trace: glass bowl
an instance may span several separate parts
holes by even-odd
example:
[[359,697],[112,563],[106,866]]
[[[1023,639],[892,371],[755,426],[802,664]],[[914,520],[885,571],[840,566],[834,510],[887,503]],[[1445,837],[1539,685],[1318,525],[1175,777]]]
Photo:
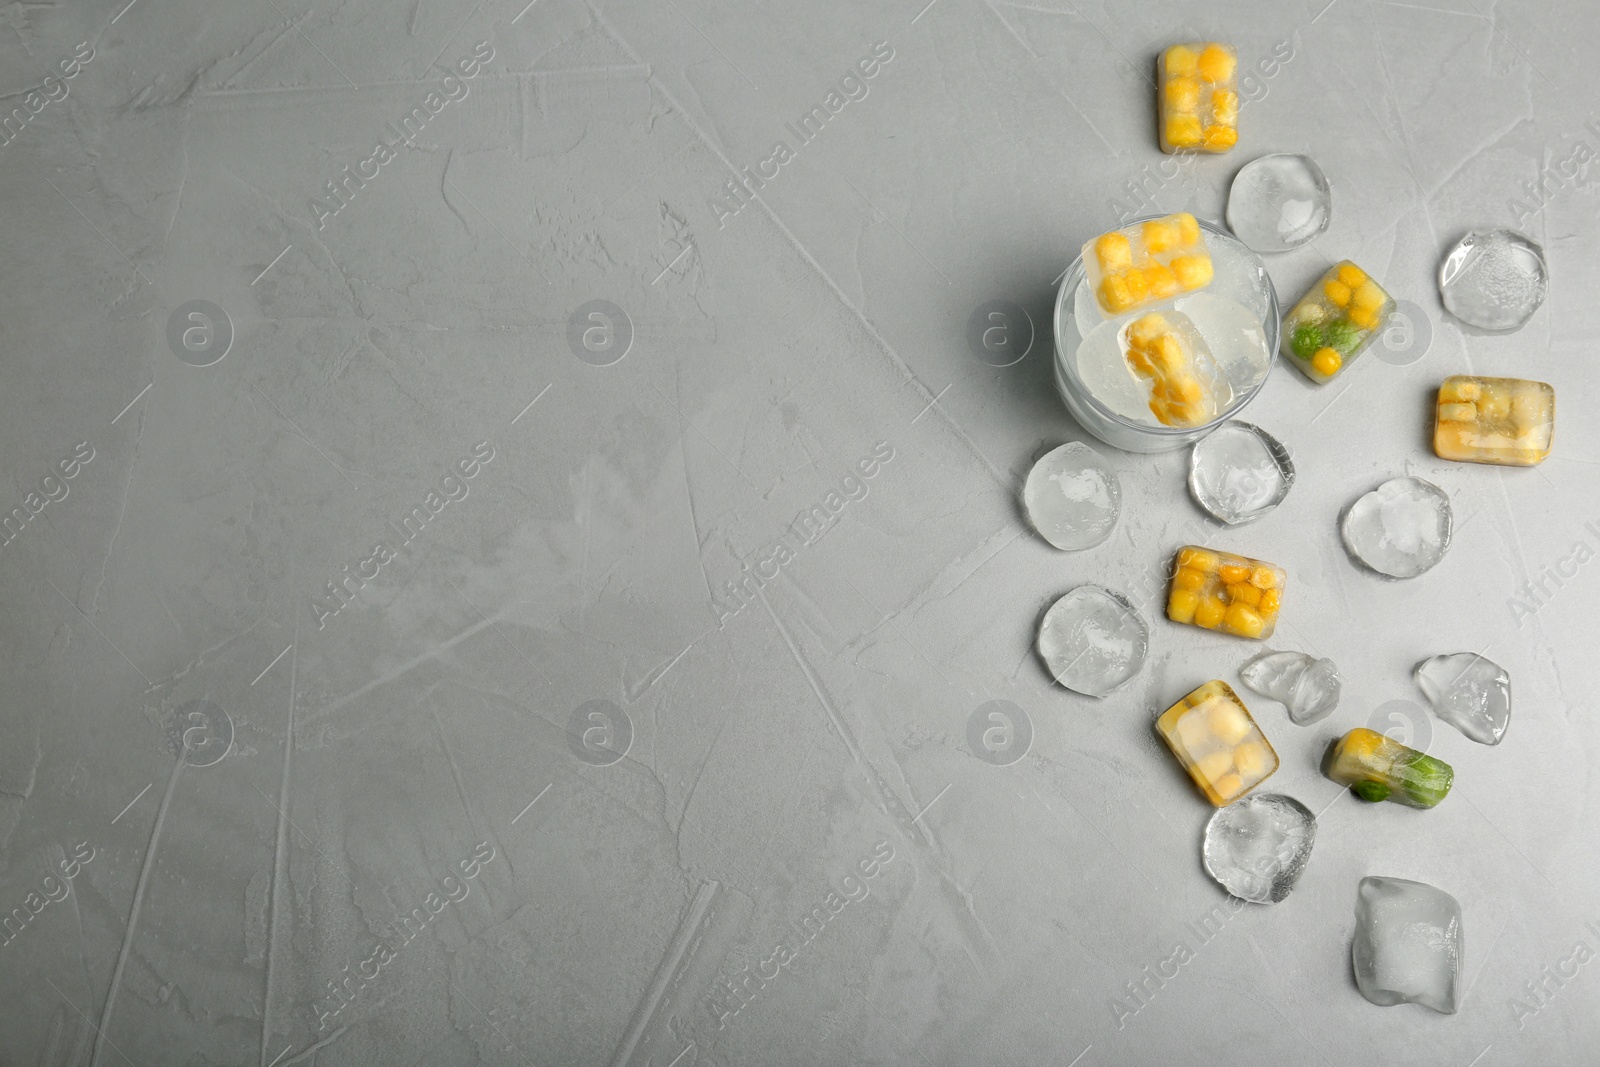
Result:
[[[1197,427],[1171,427],[1140,422],[1116,413],[1092,395],[1079,374],[1076,357],[1082,340],[1074,308],[1076,293],[1086,274],[1081,253],[1062,278],[1054,309],[1055,383],[1066,407],[1085,430],[1111,446],[1130,452],[1151,453],[1177,449],[1193,443],[1240,413],[1262,389],[1277,359],[1282,318],[1275,290],[1260,257],[1217,224],[1197,219],[1213,252],[1220,245],[1246,263],[1249,276],[1246,280],[1256,304],[1265,308],[1261,321],[1267,348],[1267,369],[1251,387],[1236,392],[1232,402],[1211,421]],[[1119,229],[1166,216],[1148,215],[1128,221]]]

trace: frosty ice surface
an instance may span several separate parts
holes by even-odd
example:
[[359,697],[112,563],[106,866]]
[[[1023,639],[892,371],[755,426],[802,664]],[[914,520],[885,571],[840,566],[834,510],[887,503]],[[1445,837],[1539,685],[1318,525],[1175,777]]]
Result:
[[1281,348],[1289,362],[1315,383],[1327,383],[1366,349],[1395,307],[1395,301],[1366,272],[1348,259],[1333,266],[1313,285],[1284,319]]
[[1155,723],[1158,732],[1208,800],[1218,807],[1226,806],[1251,791],[1279,768],[1279,758],[1237,695],[1223,680],[1212,680],[1199,687],[1164,712]]
[[1520,379],[1459,375],[1446,378],[1439,387],[1433,449],[1440,458],[1459,461],[1505,465],[1532,466],[1547,458],[1552,444],[1555,397],[1553,387],[1546,383]]
[[1213,266],[1203,233],[1192,214],[1178,213],[1103,234],[1083,245],[1082,253],[1087,282],[1103,314],[1120,315],[1205,287],[1213,279]]
[[1454,778],[1450,765],[1369,729],[1357,728],[1350,731],[1335,744],[1326,773],[1331,780],[1350,787],[1361,799],[1373,802],[1389,800],[1416,808],[1434,808],[1449,792]]
[[1143,665],[1148,647],[1148,627],[1140,614],[1124,597],[1097,586],[1085,585],[1068,592],[1051,607],[1041,624],[1036,647],[1057,681],[1067,688],[1085,695],[1099,697],[1110,694],[1137,674]]
[[1355,909],[1356,930],[1352,946],[1352,963],[1358,987],[1364,998],[1381,1007],[1413,1002],[1444,1014],[1456,1013],[1463,957],[1462,910],[1453,896],[1425,883],[1400,878],[1366,877],[1360,881]]
[[1101,544],[1109,537],[1117,521],[1121,501],[1120,484],[1116,471],[1108,465],[1096,450],[1080,442],[1069,442],[1049,452],[1035,463],[1025,483],[1023,497],[1030,522],[1047,541],[1060,550],[1081,550]]
[[1309,725],[1324,718],[1335,709],[1341,694],[1341,681],[1335,664],[1330,659],[1318,659],[1304,653],[1288,651],[1280,652],[1269,651],[1251,659],[1239,669],[1241,681],[1251,690],[1284,704],[1292,721],[1299,725]]
[[1177,551],[1166,614],[1171,621],[1213,629],[1249,638],[1263,639],[1273,634],[1287,575],[1280,567],[1258,560],[1194,546],[1186,546]]
[[1191,452],[1188,484],[1192,497],[1211,516],[1229,525],[1250,522],[1275,508],[1286,496],[1295,476],[1294,466],[1284,446],[1260,428],[1245,422],[1234,420],[1226,423],[1196,443]]
[[1476,653],[1458,653],[1432,657],[1419,663],[1414,670],[1414,678],[1431,703],[1438,717],[1455,727],[1472,740],[1489,746],[1500,743],[1508,726],[1511,712],[1511,688],[1509,674],[1496,663]]
[[1316,817],[1301,803],[1286,795],[1258,793],[1219,809],[1208,822],[1203,842],[1203,861],[1208,873],[1234,896],[1256,903],[1278,903],[1289,895],[1302,873],[1315,841]]
[[1341,536],[1347,552],[1353,559],[1380,574],[1392,578],[1413,578],[1434,567],[1443,557],[1452,539],[1453,519],[1448,496],[1436,485],[1411,476],[1391,479],[1352,503],[1341,520]]
[[1208,423],[1232,399],[1231,388],[1216,366],[1204,339],[1187,316],[1175,311],[1146,313],[1128,324],[1124,336],[1124,353],[1128,366],[1148,390],[1148,407],[1158,421],[1167,426],[1193,427]]
[[1236,85],[1237,58],[1231,46],[1214,42],[1196,42],[1169,46],[1158,61],[1159,135],[1161,151],[1170,154],[1198,152],[1219,153],[1228,151],[1238,141],[1237,125],[1240,100]]
[[1543,303],[1547,288],[1547,267],[1542,247],[1522,235],[1508,229],[1467,233],[1447,254],[1439,271],[1439,286],[1443,304],[1452,315],[1471,326],[1490,331],[1510,331],[1521,327]]

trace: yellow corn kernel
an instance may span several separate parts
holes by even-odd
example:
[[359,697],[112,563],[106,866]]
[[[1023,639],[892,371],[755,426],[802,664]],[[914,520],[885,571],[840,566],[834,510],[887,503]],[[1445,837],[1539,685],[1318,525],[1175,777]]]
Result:
[[1181,369],[1187,361],[1187,354],[1182,341],[1175,334],[1167,333],[1156,340],[1150,347],[1152,361],[1166,373],[1170,374]]
[[1181,425],[1181,420],[1174,411],[1170,403],[1160,398],[1152,397],[1148,405],[1153,415],[1162,425],[1171,426]]
[[1252,607],[1258,606],[1260,602],[1262,591],[1256,587],[1247,583],[1235,583],[1225,587],[1232,603],[1243,603]]
[[1486,419],[1497,420],[1505,419],[1510,414],[1510,397],[1503,389],[1491,387],[1485,390],[1477,405],[1479,413]]
[[1159,254],[1170,250],[1180,242],[1179,231],[1175,221],[1163,218],[1149,221],[1142,225],[1142,235],[1146,249],[1153,254]]
[[1251,568],[1249,564],[1242,563],[1226,562],[1219,567],[1218,572],[1223,582],[1230,585],[1248,581],[1251,573]]
[[1324,377],[1331,377],[1338,372],[1342,365],[1343,359],[1337,351],[1328,347],[1320,348],[1313,356],[1311,363],[1313,371]]
[[1241,745],[1234,752],[1235,765],[1240,775],[1246,779],[1257,779],[1266,773],[1270,763],[1267,751],[1261,744],[1252,741]]
[[1441,403],[1438,408],[1438,419],[1443,422],[1450,422],[1471,423],[1476,421],[1477,415],[1476,407],[1472,404],[1466,403]]
[[1204,572],[1192,567],[1185,566],[1179,568],[1173,579],[1173,583],[1177,588],[1194,591],[1198,591],[1206,584],[1207,576]]
[[1352,306],[1377,311],[1386,301],[1386,295],[1382,289],[1369,278],[1354,286],[1352,297]]
[[1280,590],[1274,589],[1263,590],[1258,609],[1264,620],[1269,620],[1275,617],[1279,609],[1281,596]]
[[1210,283],[1213,276],[1213,266],[1209,255],[1203,253],[1175,257],[1170,264],[1184,290],[1197,289]]
[[1192,623],[1200,602],[1200,597],[1196,592],[1183,588],[1174,588],[1170,594],[1167,609],[1168,618],[1172,621],[1180,623]]
[[1217,89],[1212,95],[1212,108],[1215,121],[1220,124],[1230,126],[1236,126],[1239,108],[1239,94],[1233,90],[1223,89]]
[[1192,113],[1198,109],[1200,94],[1200,86],[1197,80],[1191,77],[1170,78],[1165,87],[1165,99],[1167,106],[1177,112]]
[[1190,115],[1173,115],[1168,118],[1166,125],[1166,139],[1173,147],[1192,147],[1200,144],[1203,136],[1202,126],[1197,116]]
[[1113,231],[1102,235],[1095,241],[1095,250],[1102,270],[1106,273],[1115,273],[1125,269],[1132,265],[1132,254],[1131,243],[1128,237],[1122,233]]
[[1346,262],[1339,265],[1337,272],[1338,281],[1353,289],[1368,280],[1367,274],[1358,267],[1352,263]]
[[1103,280],[1099,292],[1099,300],[1104,308],[1113,313],[1119,313],[1128,309],[1136,303],[1129,290],[1125,277],[1121,275],[1113,275]]
[[1181,287],[1174,271],[1168,266],[1161,264],[1154,264],[1144,269],[1149,282],[1151,296],[1157,299],[1164,299],[1178,293]]
[[1218,124],[1206,126],[1203,132],[1203,143],[1208,148],[1219,150],[1230,148],[1236,144],[1238,137],[1237,130],[1230,126]]
[[1193,215],[1186,212],[1176,214],[1175,218],[1179,229],[1180,239],[1183,246],[1189,246],[1198,243],[1201,238],[1200,229],[1197,221]]
[[1130,348],[1126,357],[1129,364],[1138,372],[1148,376],[1156,375],[1156,369],[1149,357],[1143,350],[1136,348]]
[[1129,293],[1135,304],[1141,303],[1147,299],[1149,292],[1149,280],[1144,271],[1138,268],[1133,268],[1123,272],[1122,276],[1128,288]]
[[1206,781],[1215,783],[1220,777],[1228,774],[1233,766],[1233,757],[1231,751],[1212,751],[1195,761],[1195,767]]
[[1184,45],[1174,45],[1167,50],[1165,56],[1166,73],[1170,77],[1188,77],[1196,74],[1197,64],[1197,57],[1194,51]]
[[1222,628],[1238,635],[1258,639],[1264,631],[1265,621],[1252,607],[1242,603],[1234,603],[1227,608]]
[[1478,383],[1469,379],[1460,377],[1452,377],[1446,379],[1439,389],[1439,399],[1441,403],[1473,403],[1479,398],[1481,391]]
[[1218,798],[1225,804],[1236,798],[1244,789],[1244,783],[1238,774],[1229,774],[1217,781],[1213,788]]
[[1151,312],[1136,319],[1128,326],[1127,339],[1129,344],[1139,349],[1149,346],[1169,331],[1170,325],[1163,315],[1157,312]]
[[1213,43],[1208,45],[1200,54],[1197,61],[1197,70],[1201,77],[1211,83],[1224,83],[1232,78],[1236,64],[1236,59],[1230,50],[1218,44]]
[[1244,739],[1251,731],[1251,722],[1246,713],[1230,700],[1218,699],[1213,702],[1207,713],[1207,725],[1211,734],[1227,745],[1232,746]]
[[1185,376],[1170,388],[1176,394],[1176,398],[1193,410],[1198,410],[1204,398],[1204,390],[1198,381],[1192,377]]
[[1364,762],[1372,760],[1388,739],[1384,735],[1365,728],[1357,728],[1350,731],[1340,743],[1338,755],[1348,754],[1358,760]]
[[1214,629],[1221,623],[1227,611],[1227,607],[1219,597],[1211,596],[1203,599],[1196,611],[1194,621],[1196,625],[1209,629]]
[[1218,557],[1213,553],[1203,549],[1192,547],[1183,547],[1177,555],[1177,566],[1182,567],[1191,567],[1204,573],[1208,573],[1216,568],[1218,563]]
[[1263,590],[1272,589],[1278,587],[1278,574],[1270,567],[1262,565],[1253,568],[1250,578],[1251,585]]
[[1351,323],[1364,330],[1375,330],[1379,324],[1379,316],[1376,309],[1353,307],[1348,313],[1348,317]]
[[1329,302],[1341,308],[1345,307],[1349,304],[1352,293],[1349,286],[1336,278],[1331,278],[1324,283],[1324,293]]

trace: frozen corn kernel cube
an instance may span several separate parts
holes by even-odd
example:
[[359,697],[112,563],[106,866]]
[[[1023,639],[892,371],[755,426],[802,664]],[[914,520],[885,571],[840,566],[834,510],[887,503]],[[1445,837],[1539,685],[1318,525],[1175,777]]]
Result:
[[1404,745],[1383,734],[1364,728],[1357,728],[1350,731],[1335,744],[1326,773],[1331,780],[1350,787],[1361,799],[1374,802],[1388,800],[1417,808],[1433,808],[1448,794],[1453,782],[1453,769],[1447,763]]
[[1200,227],[1192,214],[1178,213],[1105,233],[1085,244],[1082,250],[1086,279],[1102,311],[1109,316],[1121,315],[1207,286],[1213,278],[1213,265]]
[[1291,364],[1316,383],[1326,383],[1351,363],[1381,330],[1396,304],[1386,291],[1353,262],[1345,260],[1330,268],[1307,292],[1285,318],[1282,331],[1282,349]]
[[1237,123],[1240,100],[1236,80],[1237,59],[1234,50],[1226,44],[1200,42],[1173,45],[1163,53],[1158,63],[1158,125],[1161,151],[1170,154],[1202,152],[1219,153],[1229,151],[1237,141]]
[[1438,456],[1449,460],[1506,465],[1531,466],[1543,461],[1550,452],[1553,434],[1555,392],[1550,384],[1524,379],[1451,376],[1440,385],[1433,445]]
[[1169,620],[1255,639],[1264,639],[1273,634],[1287,575],[1280,567],[1258,560],[1194,546],[1185,546],[1176,553],[1167,610]]
[[1233,689],[1224,681],[1214,679],[1196,689],[1160,715],[1155,727],[1209,801],[1220,808],[1250,792],[1279,768],[1279,758]]
[[1123,353],[1130,369],[1149,391],[1149,409],[1163,425],[1179,427],[1199,426],[1211,421],[1232,399],[1232,388],[1216,363],[1202,335],[1189,317],[1178,311],[1149,312],[1131,321],[1123,330]]

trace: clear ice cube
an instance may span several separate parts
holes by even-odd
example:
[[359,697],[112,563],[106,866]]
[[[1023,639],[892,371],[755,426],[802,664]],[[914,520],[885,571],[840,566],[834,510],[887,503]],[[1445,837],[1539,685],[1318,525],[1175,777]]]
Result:
[[1487,745],[1499,744],[1508,728],[1511,711],[1511,692],[1509,675],[1502,667],[1476,653],[1456,653],[1435,656],[1421,662],[1415,667],[1414,678],[1431,703],[1437,716],[1476,742]]
[[1244,685],[1253,691],[1284,704],[1292,721],[1303,726],[1320,721],[1332,712],[1340,699],[1342,683],[1336,666],[1330,659],[1313,657],[1304,653],[1289,651],[1280,652],[1268,651],[1251,659],[1240,668],[1240,678]]
[[1367,877],[1360,882],[1356,907],[1356,931],[1352,946],[1352,961],[1358,988],[1367,1000],[1382,1007],[1413,1002],[1445,1014],[1456,1013],[1463,953],[1462,916],[1460,905],[1451,895],[1424,883],[1397,878]]
[[1054,547],[1064,550],[1082,550],[1101,544],[1109,537],[1117,521],[1121,500],[1119,479],[1116,472],[1095,449],[1081,442],[1069,442],[1049,452],[1036,462],[1026,480],[1023,493],[1024,504],[1032,526]]
[[1547,292],[1548,270],[1542,248],[1526,237],[1511,230],[1470,231],[1448,252],[1440,268],[1438,281],[1444,306],[1452,315],[1469,325],[1488,331],[1509,331],[1521,328],[1541,305]]
[[1391,479],[1354,501],[1346,510],[1341,525],[1342,541],[1351,558],[1383,576],[1400,579],[1415,577],[1432,568],[1443,558],[1452,537],[1452,514],[1448,496],[1439,487],[1421,479],[1407,476]]
[[1226,210],[1227,225],[1245,245],[1258,252],[1284,252],[1305,244],[1326,231],[1331,218],[1331,189],[1320,167],[1308,156],[1293,154],[1273,154],[1259,158],[1241,168],[1231,184]]
[[1287,450],[1273,437],[1252,424],[1241,421],[1229,421],[1196,443],[1191,452],[1188,484],[1192,496],[1199,506],[1219,521],[1232,525],[1250,522],[1275,508],[1286,496],[1294,480],[1295,471]]
[[1289,796],[1271,793],[1251,795],[1217,810],[1206,826],[1202,856],[1207,872],[1232,895],[1256,903],[1278,903],[1289,895],[1304,869],[1315,840],[1316,819],[1308,808]]
[[1148,647],[1148,626],[1134,607],[1125,597],[1095,585],[1078,586],[1058,600],[1043,617],[1037,641],[1038,650],[1055,679],[1066,688],[1088,696],[1103,697],[1115,691],[1136,675],[1144,663]]

